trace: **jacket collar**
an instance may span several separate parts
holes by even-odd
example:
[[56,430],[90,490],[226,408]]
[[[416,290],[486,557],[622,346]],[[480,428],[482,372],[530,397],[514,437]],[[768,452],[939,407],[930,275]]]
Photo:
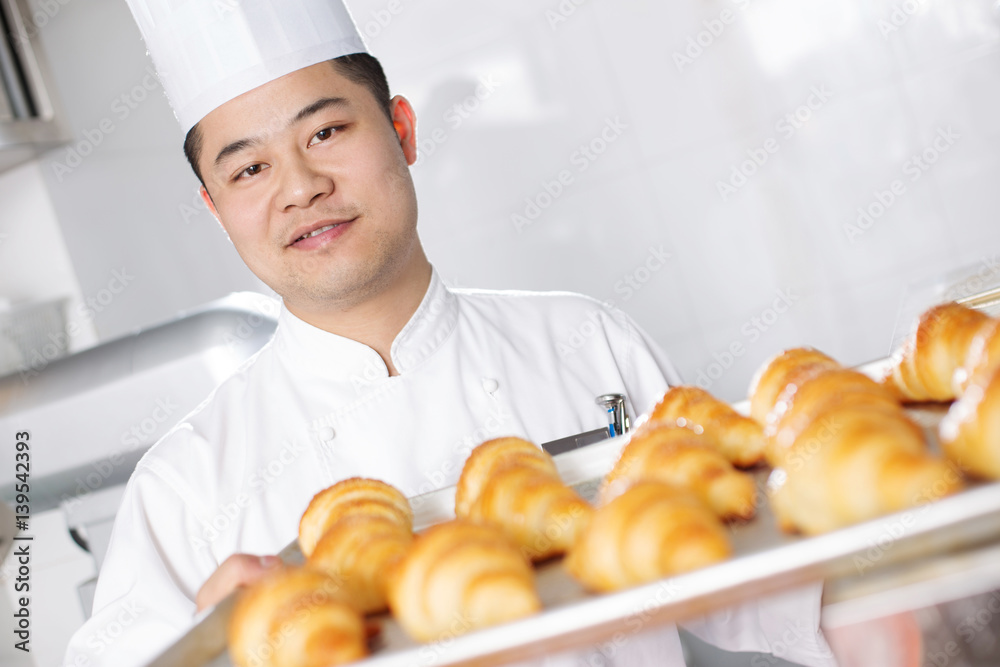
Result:
[[[388,377],[388,369],[376,351],[363,343],[320,329],[295,316],[282,304],[273,343],[279,358],[297,367],[299,371],[323,376],[332,380],[349,381],[363,380],[368,383]],[[436,269],[432,269],[432,275],[427,291],[417,309],[392,343],[390,353],[394,366],[401,375],[410,372],[437,351],[454,330],[458,317],[458,307],[456,297],[442,281]]]

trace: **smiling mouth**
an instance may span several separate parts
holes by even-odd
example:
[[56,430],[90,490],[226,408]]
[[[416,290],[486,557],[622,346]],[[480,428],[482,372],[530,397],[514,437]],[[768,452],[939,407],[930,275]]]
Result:
[[[305,233],[288,244],[291,247],[300,247],[299,244],[312,238],[326,234],[329,236],[338,235],[343,232],[337,229],[343,227],[358,220],[356,215],[353,219],[343,220],[341,222],[331,223]],[[310,247],[316,243],[314,241]]]
[[325,226],[317,229],[309,233],[305,234],[298,238],[295,242],[297,242],[320,234],[333,228],[346,223],[338,223]]

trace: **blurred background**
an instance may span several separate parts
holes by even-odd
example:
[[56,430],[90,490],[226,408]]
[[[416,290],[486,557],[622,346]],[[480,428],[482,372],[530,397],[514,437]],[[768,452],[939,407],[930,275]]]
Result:
[[[785,347],[811,344],[852,365],[882,357],[928,295],[966,296],[1000,280],[1000,6],[992,0],[507,0],[348,0],[348,5],[395,92],[409,97],[418,114],[420,158],[412,170],[418,191],[421,237],[436,269],[453,286],[579,291],[627,311],[668,353],[684,378],[732,401],[744,397],[752,374],[765,358]],[[7,13],[16,5],[46,93],[34,101],[45,128],[12,130],[19,113],[12,102],[0,110],[0,373],[32,374],[56,358],[157,325],[235,291],[269,292],[246,268],[197,195],[197,182],[182,155],[182,138],[124,0],[0,0]],[[62,546],[45,552],[52,580],[75,586],[97,570],[65,534],[66,519],[57,511],[48,519],[62,528]],[[38,665],[53,664],[84,613],[62,608],[50,621],[51,649],[39,648]],[[187,409],[143,432],[147,444]]]

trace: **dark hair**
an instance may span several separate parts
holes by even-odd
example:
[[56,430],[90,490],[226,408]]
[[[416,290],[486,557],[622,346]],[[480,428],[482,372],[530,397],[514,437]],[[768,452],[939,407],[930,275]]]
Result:
[[[389,87],[383,70],[378,60],[367,53],[357,53],[339,57],[329,61],[339,73],[349,80],[368,89],[384,112],[391,123],[392,119]],[[184,143],[184,153],[191,167],[204,186],[204,182],[198,164],[202,146],[202,138],[199,125],[195,124],[187,134]]]

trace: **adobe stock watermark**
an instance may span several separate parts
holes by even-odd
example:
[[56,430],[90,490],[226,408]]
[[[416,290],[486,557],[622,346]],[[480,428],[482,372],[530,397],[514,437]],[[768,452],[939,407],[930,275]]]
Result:
[[204,211],[209,211],[208,207],[201,194],[201,185],[194,186],[190,203],[186,202],[181,202],[178,206],[178,212],[185,224],[190,224],[191,219],[195,217]]
[[627,630],[621,630],[614,633],[610,639],[599,644],[585,654],[578,663],[582,666],[591,667],[604,667],[614,664],[615,657],[628,642],[645,629],[653,618],[655,610],[676,599],[683,589],[673,578],[663,580],[658,584],[654,593],[643,601],[642,605],[636,608],[632,612],[625,620]]
[[402,0],[390,0],[381,8],[372,10],[368,19],[361,18],[355,21],[370,41],[377,39],[382,33],[394,20],[398,16],[402,13],[405,7]]
[[1000,273],[1000,256],[994,254],[988,257],[982,257],[977,271],[972,275],[946,290],[944,297],[946,301],[953,301],[971,296],[979,293],[994,286]]
[[[85,640],[86,647],[98,656],[102,654],[135,623],[146,610],[137,601],[127,598],[114,603],[117,609],[116,613],[113,609],[102,609],[100,614],[110,619],[102,627],[92,630]],[[88,667],[91,663],[90,658],[78,654],[76,662],[71,664],[80,667]]]
[[994,616],[1000,613],[1000,591],[992,591],[986,598],[982,607],[973,615],[969,615],[958,625],[956,629],[959,634],[967,644],[972,642],[977,634],[988,627],[992,621]]
[[418,138],[417,144],[418,156],[412,168],[418,168],[437,152],[440,147],[448,141],[451,132],[458,130],[461,126],[481,109],[485,101],[489,99],[503,84],[494,73],[479,78],[474,91],[463,99],[451,105],[442,115],[442,120],[446,125],[438,125],[423,138]]
[[853,561],[858,573],[862,574],[868,569],[873,568],[897,542],[901,538],[917,524],[918,518],[928,510],[932,503],[948,495],[961,480],[961,475],[954,467],[949,466],[945,475],[921,490],[913,500],[916,508],[902,513],[899,518],[891,523],[873,540],[869,541],[869,548],[864,554],[854,556]]
[[[885,189],[876,189],[873,193],[873,201],[857,209],[857,216],[854,223],[846,223],[842,226],[850,243],[855,244],[857,239],[869,231],[908,190],[907,183],[901,178],[892,180]],[[950,150],[961,136],[949,126],[937,128],[936,136],[924,150],[908,158],[902,165],[902,175],[908,177],[910,183],[918,181],[944,154]]]
[[93,295],[84,298],[84,302],[78,305],[79,319],[70,319],[65,330],[48,334],[49,341],[26,355],[17,369],[23,383],[36,376],[54,360],[62,356],[65,350],[69,349],[69,341],[83,332],[81,322],[90,322],[100,313],[107,309],[135,278],[127,272],[126,266],[111,271],[111,278],[105,286]]
[[438,469],[424,473],[426,480],[421,483],[415,493],[410,499],[411,506],[416,511],[425,501],[422,495],[441,488],[455,481],[460,473],[465,462],[478,445],[505,432],[509,432],[509,420],[512,415],[498,402],[483,421],[471,432],[455,441],[451,448],[453,455],[444,461]]
[[125,454],[136,450],[145,445],[151,445],[151,436],[177,412],[179,406],[169,397],[156,399],[153,409],[143,418],[129,427],[119,438],[120,447],[116,448],[110,455],[90,465],[93,470],[83,475],[78,475],[74,480],[77,484],[72,496],[64,493],[60,498],[63,509],[72,509],[81,503],[83,498],[100,489],[107,481],[118,467],[125,463]]
[[119,123],[124,122],[139,105],[147,99],[152,92],[160,89],[160,83],[152,64],[145,69],[145,74],[136,85],[113,100],[110,106],[111,115],[103,117],[95,127],[82,130],[83,138],[66,148],[64,158],[51,163],[53,173],[60,183],[79,166],[83,163],[84,159],[95,151],[105,138],[116,130]]
[[[790,650],[805,638],[811,639],[815,637],[815,631],[799,617],[794,620],[786,620],[784,624],[785,629],[777,639],[769,639],[771,652],[767,654],[758,654],[753,656],[750,661],[750,667],[772,667],[788,654]],[[828,649],[823,652],[826,657],[833,657]]]
[[330,628],[323,625],[324,620],[314,621],[310,619],[315,615],[322,619],[325,608],[332,604],[340,605],[345,598],[343,591],[346,582],[344,577],[338,573],[326,572],[326,578],[320,586],[307,591],[303,591],[294,600],[289,608],[294,609],[294,614],[290,614],[279,623],[275,623],[267,631],[252,638],[255,642],[246,646],[247,664],[251,667],[266,667],[278,664],[301,664],[293,659],[289,662],[288,649],[284,650],[284,659],[279,654],[284,645],[291,642],[293,636],[315,628]]
[[[525,199],[525,206],[521,211],[511,214],[510,219],[517,232],[522,233],[525,228],[535,224],[542,215],[576,180],[573,171],[569,168],[560,170],[551,180],[542,180],[541,191]],[[583,173],[616,142],[629,126],[621,120],[620,115],[613,118],[606,118],[603,128],[590,140],[580,144],[569,158],[570,165],[576,168],[576,173]]]
[[[720,11],[717,17],[705,20],[701,23],[704,29],[688,36],[684,48],[673,52],[672,57],[679,73],[683,73],[685,68],[690,66],[703,55],[706,49],[710,48],[737,19],[738,14],[731,9],[727,8]],[[739,10],[744,11],[750,6],[752,0],[732,0]]]
[[900,29],[916,14],[923,8],[929,6],[929,0],[905,0],[894,4],[889,14],[886,17],[878,19],[877,26],[883,39],[887,40],[891,34],[895,33]]
[[201,526],[201,535],[191,533],[188,537],[189,544],[196,550],[208,548],[216,539],[236,525],[244,511],[252,505],[256,497],[260,495],[281,476],[307,451],[305,446],[293,439],[286,439],[281,444],[281,448],[276,455],[250,473],[247,480],[250,491],[241,491],[216,507],[216,514]]
[[800,298],[791,288],[778,289],[770,306],[763,309],[760,314],[752,317],[740,327],[740,331],[746,340],[746,344],[742,339],[735,340],[720,352],[712,352],[713,361],[704,368],[698,370],[695,383],[698,387],[707,390],[731,368],[737,359],[745,354],[749,345],[753,344],[777,322],[783,314],[787,313]]
[[[994,618],[1000,611],[1000,591],[993,591],[969,599],[969,603],[974,601],[978,606],[974,613],[967,614],[955,627],[955,633],[963,640],[964,645],[952,640],[947,641],[943,646],[939,644],[935,647],[941,649],[935,651],[927,650],[924,664],[936,667],[948,667],[954,658],[959,658],[970,646],[984,630],[989,630]],[[955,664],[965,667],[970,664],[983,664],[976,657],[986,657],[981,655],[976,656],[977,651],[973,649],[968,659],[959,659]],[[996,640],[995,635],[991,632],[982,638],[986,647],[995,644]]]
[[747,159],[731,167],[729,178],[725,181],[717,180],[716,187],[723,202],[725,202],[747,184],[750,178],[756,174],[781,147],[781,141],[790,139],[811,120],[814,112],[822,108],[834,94],[823,84],[810,87],[810,93],[804,102],[793,110],[783,115],[775,124],[774,128],[778,135],[769,137],[759,147],[746,150]]
[[[632,299],[673,256],[665,250],[662,244],[658,246],[649,246],[646,257],[634,268],[623,275],[614,285],[614,291],[623,297],[620,302],[610,299],[601,303],[606,308],[615,308],[617,303],[625,303]],[[585,319],[572,329],[566,339],[557,342],[557,350],[563,359],[581,349],[590,338],[604,327],[600,319],[606,315],[602,308],[594,308],[587,311]]]
[[281,306],[278,300],[267,298],[254,302],[252,311],[240,317],[232,331],[227,330],[223,336],[223,340],[229,350],[233,350],[251,338],[259,327],[266,323],[270,323],[276,320],[279,316]]
[[579,7],[589,1],[587,0],[561,0],[554,9],[547,9],[544,15],[551,30],[554,31],[563,23],[569,20],[575,13]]
[[461,611],[456,610],[452,614],[446,631],[433,641],[423,644],[418,651],[419,661],[411,664],[422,667],[439,664],[451,649],[456,639],[474,629],[471,619]]
[[26,43],[36,36],[61,10],[73,0],[36,0],[33,4],[35,9],[30,15],[22,14],[23,24],[17,31],[16,38],[22,44]]

